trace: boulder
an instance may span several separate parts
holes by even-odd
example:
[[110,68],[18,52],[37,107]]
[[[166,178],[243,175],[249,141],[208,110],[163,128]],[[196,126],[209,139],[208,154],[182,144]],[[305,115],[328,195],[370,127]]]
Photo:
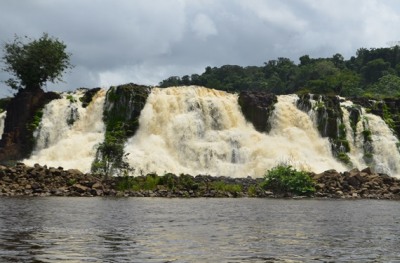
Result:
[[250,91],[242,91],[239,95],[238,102],[241,108],[242,112],[246,119],[248,121],[253,124],[254,128],[260,132],[269,132],[271,128],[269,122],[269,118],[274,109],[274,105],[277,101],[277,97],[276,95],[264,92]]

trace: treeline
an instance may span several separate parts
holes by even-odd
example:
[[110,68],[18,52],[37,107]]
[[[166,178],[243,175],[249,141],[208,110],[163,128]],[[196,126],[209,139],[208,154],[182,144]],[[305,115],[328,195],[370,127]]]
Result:
[[357,50],[356,55],[347,60],[340,54],[336,54],[329,58],[310,58],[308,54],[299,58],[300,63],[296,64],[288,58],[281,57],[267,62],[262,66],[253,66],[243,67],[236,65],[226,65],[219,67],[206,67],[205,72],[201,74],[186,75],[181,77],[173,76],[160,82],[160,87],[165,87],[187,85],[198,85],[227,91],[236,92],[247,90],[256,90],[265,91],[277,94],[305,93],[322,94],[332,94],[350,97],[356,96],[380,98],[385,97],[400,97],[400,45],[388,48],[376,48],[371,49],[361,48]]

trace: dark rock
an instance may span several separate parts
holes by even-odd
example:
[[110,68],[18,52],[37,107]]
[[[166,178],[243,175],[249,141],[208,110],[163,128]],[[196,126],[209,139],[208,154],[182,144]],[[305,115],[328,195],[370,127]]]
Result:
[[30,154],[33,147],[33,142],[32,138],[33,130],[29,128],[28,124],[32,123],[35,114],[39,109],[43,108],[46,104],[52,100],[60,98],[59,94],[52,92],[45,93],[42,89],[23,89],[18,92],[14,98],[12,98],[7,107],[7,114],[4,125],[4,132],[0,141],[0,162],[4,163],[11,161],[24,159]]
[[71,188],[71,190],[76,192],[79,193],[85,193],[89,188],[83,185],[76,183],[78,184],[74,184]]
[[264,92],[248,91],[242,91],[239,95],[238,102],[241,108],[243,114],[248,121],[252,123],[256,130],[263,132],[269,132],[271,128],[269,122],[269,118],[274,109],[274,105],[277,101],[276,95]]
[[87,89],[83,89],[86,90],[86,91],[82,98],[80,99],[82,103],[82,107],[85,108],[89,105],[93,98],[101,89],[101,88],[97,87],[99,88]]

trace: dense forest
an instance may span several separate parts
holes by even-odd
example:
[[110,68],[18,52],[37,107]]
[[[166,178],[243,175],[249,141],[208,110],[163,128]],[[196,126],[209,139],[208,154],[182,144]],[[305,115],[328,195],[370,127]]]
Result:
[[369,97],[380,98],[400,96],[400,45],[388,48],[376,48],[371,49],[361,48],[357,50],[356,55],[347,60],[340,54],[336,54],[329,58],[310,58],[309,54],[299,57],[300,64],[296,64],[288,58],[281,57],[267,62],[262,66],[250,66],[244,67],[236,65],[226,65],[219,67],[206,67],[205,72],[201,74],[186,75],[181,77],[173,76],[159,83],[161,87],[188,85],[199,85],[227,91],[236,92],[247,90],[257,90],[280,94],[301,93],[332,94],[348,97]]

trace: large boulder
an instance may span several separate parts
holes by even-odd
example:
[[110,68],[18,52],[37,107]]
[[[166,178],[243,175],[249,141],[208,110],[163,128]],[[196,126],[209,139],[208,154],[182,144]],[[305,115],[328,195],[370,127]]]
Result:
[[264,92],[250,91],[242,91],[239,95],[238,102],[241,108],[243,114],[247,120],[253,124],[254,128],[260,132],[269,132],[271,128],[269,122],[269,118],[274,109],[274,105],[277,101],[276,95]]
[[59,94],[52,92],[45,93],[42,89],[23,89],[18,92],[14,98],[12,98],[7,107],[7,115],[5,119],[4,132],[0,141],[0,163],[6,163],[4,162],[19,160],[28,157],[32,150],[34,142],[33,139],[33,131],[30,127],[30,125],[33,121],[36,113],[52,100],[60,98]]

